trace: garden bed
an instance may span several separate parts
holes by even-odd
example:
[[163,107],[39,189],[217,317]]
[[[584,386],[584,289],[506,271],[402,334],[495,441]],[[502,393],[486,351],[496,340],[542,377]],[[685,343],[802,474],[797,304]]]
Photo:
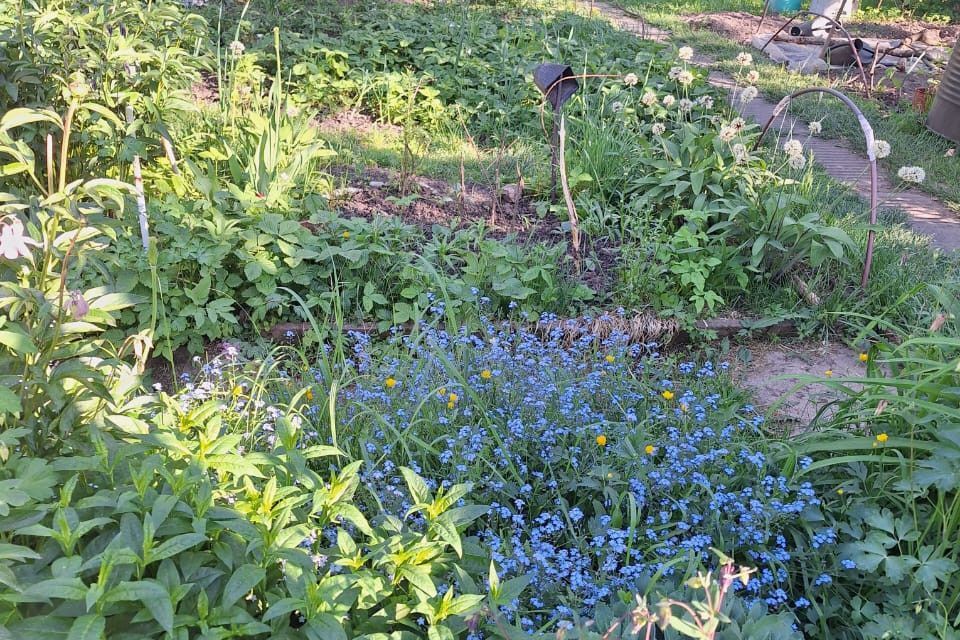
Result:
[[[501,638],[877,638],[899,630],[929,638],[960,622],[957,381],[958,264],[892,219],[865,227],[864,204],[811,168],[805,138],[754,148],[758,131],[738,111],[758,93],[749,56],[730,55],[737,81],[735,107],[709,85],[692,48],[639,40],[563,3],[250,3],[186,8],[178,2],[123,0],[109,13],[72,0],[54,11],[37,4],[0,12],[0,312],[0,637],[132,640],[176,638],[474,640]],[[580,86],[565,108],[564,202],[551,194],[549,119],[531,69],[546,58],[569,62]],[[868,235],[876,240],[872,280],[858,287]]]

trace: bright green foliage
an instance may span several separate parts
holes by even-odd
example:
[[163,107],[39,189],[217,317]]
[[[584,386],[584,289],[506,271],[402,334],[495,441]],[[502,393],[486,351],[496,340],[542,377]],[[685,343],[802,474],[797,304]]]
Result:
[[[533,244],[528,246],[489,237],[482,227],[454,231],[437,226],[425,242],[421,229],[386,218],[347,220],[317,208],[307,226],[272,212],[258,217],[226,216],[200,203],[190,208],[172,201],[163,210],[155,211],[153,222],[158,238],[156,274],[151,273],[148,260],[134,240],[118,243],[116,280],[119,287],[149,297],[157,277],[165,314],[157,328],[157,346],[175,348],[186,343],[197,352],[205,340],[239,335],[241,318],[265,329],[280,321],[301,319],[305,310],[324,316],[340,311],[348,320],[373,319],[384,329],[419,319],[433,305],[443,301],[448,312],[472,318],[474,305],[482,295],[491,298],[492,308],[505,314],[512,303],[533,314],[544,310],[569,311],[593,295],[586,285],[569,283],[564,269],[565,245]],[[124,312],[123,326],[134,327],[150,322],[151,309],[144,307]],[[319,206],[313,198],[306,206]]]
[[[417,488],[423,482],[411,473],[407,479],[431,526],[420,534],[392,516],[374,526],[351,504],[359,483],[357,462],[325,477],[313,469],[318,463],[343,454],[331,447],[296,448],[299,435],[295,430],[272,452],[240,455],[237,448],[241,435],[227,433],[216,401],[182,413],[174,401],[163,397],[150,433],[124,441],[104,433],[90,440],[91,450],[44,460],[13,453],[26,431],[14,430],[3,433],[4,454],[0,462],[0,480],[6,488],[0,510],[0,626],[15,637],[126,638],[208,637],[341,638],[418,628],[414,616],[427,616],[432,637],[451,638],[465,628],[465,618],[477,612],[484,596],[456,594],[452,588],[439,596],[436,583],[466,551],[458,532],[482,511],[472,507],[451,508],[455,498],[467,494],[469,486],[452,487],[446,496],[432,499]],[[331,529],[337,533],[332,548],[324,537]]]
[[[72,175],[92,175],[122,178],[120,163],[129,163],[134,153],[155,158],[165,155],[159,139],[167,134],[171,120],[195,109],[185,92],[197,80],[204,59],[196,55],[206,39],[206,23],[201,17],[185,12],[178,3],[125,0],[109,2],[27,2],[0,0],[0,113],[18,105],[63,111],[72,99],[67,85],[79,76],[85,79],[88,106],[93,117],[83,120],[73,147],[82,153],[85,162],[78,162]],[[132,128],[120,121],[128,104],[139,118]],[[28,143],[42,143],[42,138],[21,132]]]

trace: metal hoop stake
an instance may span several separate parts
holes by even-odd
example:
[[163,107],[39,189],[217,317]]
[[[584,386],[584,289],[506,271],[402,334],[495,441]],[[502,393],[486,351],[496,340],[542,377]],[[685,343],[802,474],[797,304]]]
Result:
[[872,265],[875,240],[875,227],[877,223],[878,195],[878,172],[877,161],[874,146],[875,139],[872,127],[862,112],[852,100],[841,92],[831,88],[806,88],[795,92],[785,97],[775,106],[772,114],[763,127],[753,149],[757,149],[766,133],[774,121],[784,112],[791,101],[798,96],[810,93],[824,93],[835,97],[851,110],[857,118],[865,138],[867,149],[867,155],[871,176],[870,213],[870,228],[868,232],[866,252],[861,281],[861,287],[866,290]]

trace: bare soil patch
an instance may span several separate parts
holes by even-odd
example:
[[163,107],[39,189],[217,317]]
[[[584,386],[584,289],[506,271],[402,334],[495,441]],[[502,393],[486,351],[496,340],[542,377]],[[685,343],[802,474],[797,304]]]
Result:
[[376,132],[382,132],[398,136],[402,134],[402,127],[377,121],[369,115],[354,109],[350,109],[326,115],[318,119],[313,123],[323,134],[342,134],[346,133],[361,138]]
[[422,226],[427,233],[435,223],[456,229],[484,223],[494,237],[515,234],[535,240],[556,239],[555,235],[561,225],[551,217],[539,217],[529,196],[524,195],[514,202],[490,186],[467,182],[462,188],[440,180],[419,176],[408,177],[408,193],[401,193],[399,188],[401,180],[398,171],[379,167],[371,167],[360,170],[353,167],[333,167],[329,171],[345,182],[345,186],[336,190],[330,204],[337,211],[345,216],[356,216],[369,219],[379,216],[394,216],[407,223]]
[[860,362],[858,352],[838,342],[825,343],[805,341],[773,343],[755,340],[744,346],[751,357],[747,362],[739,359],[732,365],[733,379],[752,393],[758,407],[765,411],[772,411],[769,417],[776,422],[784,423],[794,430],[804,430],[816,417],[819,410],[841,397],[823,385],[812,383],[793,391],[800,378],[807,376],[827,380],[829,371],[834,379],[864,376],[866,366]]
[[[952,46],[960,34],[960,25],[948,26],[916,20],[904,20],[893,23],[880,23],[851,21],[843,24],[854,37],[861,37],[885,39],[901,39],[908,36],[913,36],[928,28],[938,31],[945,46]],[[695,14],[690,16],[691,26],[712,31],[743,45],[749,44],[752,37],[756,34],[761,23],[760,17],[746,12],[721,12],[717,13]],[[774,32],[790,17],[773,14],[767,16],[763,23],[763,32]]]

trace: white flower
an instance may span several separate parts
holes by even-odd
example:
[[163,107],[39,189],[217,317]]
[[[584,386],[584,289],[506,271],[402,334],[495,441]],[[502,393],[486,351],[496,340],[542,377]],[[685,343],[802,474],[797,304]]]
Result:
[[683,71],[683,68],[676,66],[672,66],[668,73],[668,78],[671,80],[676,80]]
[[693,82],[694,78],[693,74],[689,71],[683,70],[678,75],[676,79],[678,83],[684,86],[688,86]]
[[623,111],[624,107],[623,103],[618,101],[611,103],[611,109],[613,113],[619,113]]
[[822,125],[821,121],[813,121],[808,124],[808,128],[812,136],[813,135],[819,135],[822,131]]
[[737,135],[737,131],[733,127],[729,126],[725,126],[720,129],[719,136],[722,142],[729,142],[733,140]]
[[891,146],[888,142],[884,140],[876,139],[873,144],[873,150],[875,155],[877,159],[885,158],[890,155],[891,150]]
[[745,75],[745,79],[748,84],[755,84],[760,78],[760,74],[756,69],[752,69]]
[[25,228],[21,221],[15,217],[9,223],[0,228],[0,256],[9,260],[15,260],[22,257],[31,258],[31,252],[28,246],[39,246],[39,243],[24,234]]
[[803,152],[803,146],[801,142],[795,139],[791,139],[786,142],[783,146],[784,151],[787,155],[792,157],[797,156],[802,156]]
[[789,157],[788,163],[791,168],[798,171],[804,168],[806,164],[806,158],[802,155],[794,155]]
[[736,60],[739,65],[744,66],[750,66],[753,60],[751,53],[742,52],[737,55]]
[[623,81],[626,86],[635,86],[639,82],[638,76],[634,73],[630,73],[623,77]]
[[679,49],[677,56],[680,60],[685,61],[689,61],[693,59],[694,52],[692,48],[688,46],[684,46]]
[[229,51],[233,56],[238,57],[242,55],[245,51],[245,47],[243,43],[237,40],[235,40],[230,43],[228,47]]
[[652,125],[651,131],[654,136],[661,136],[665,132],[666,128],[664,124],[659,122]]
[[750,102],[756,98],[758,94],[757,88],[753,86],[746,86],[742,91],[740,97],[740,102],[745,104]]
[[707,95],[704,95],[697,99],[697,103],[705,109],[709,110],[713,109],[714,105],[714,101],[712,97]]
[[740,117],[736,117],[731,121],[730,125],[735,131],[739,133],[745,129],[747,124],[744,118]]
[[668,108],[675,103],[676,99],[673,95],[666,95],[662,100],[663,105]]
[[641,98],[641,103],[647,106],[651,106],[657,102],[658,100],[656,95],[653,91],[647,90]]
[[897,174],[900,179],[906,182],[921,183],[925,180],[925,171],[923,168],[916,166],[904,166],[899,169]]
[[687,112],[691,110],[694,104],[691,100],[684,98],[679,101],[678,106],[681,111]]
[[732,150],[735,160],[736,164],[742,164],[748,161],[750,155],[745,145],[741,143],[736,143],[738,144],[733,145]]

